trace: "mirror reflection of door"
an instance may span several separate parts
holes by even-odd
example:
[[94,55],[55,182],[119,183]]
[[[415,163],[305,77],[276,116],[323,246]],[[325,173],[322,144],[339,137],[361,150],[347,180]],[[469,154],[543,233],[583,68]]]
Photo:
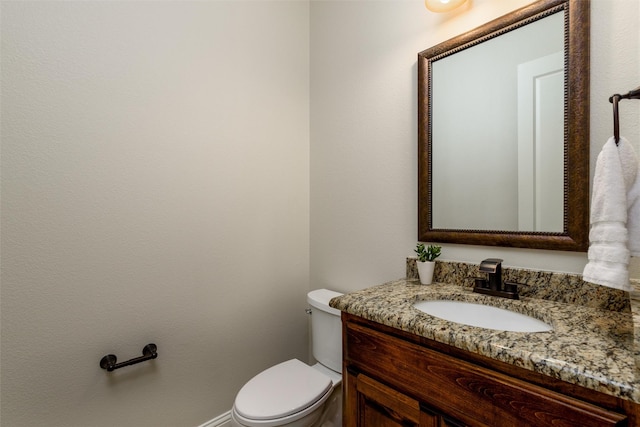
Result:
[[[587,252],[589,240],[589,76],[590,0],[537,0],[523,7],[418,53],[418,239],[422,241]],[[519,88],[519,80],[527,82],[524,89]],[[525,101],[520,99],[523,92],[527,93]],[[521,138],[524,131],[531,136]]]
[[559,184],[564,181],[563,171],[564,157],[564,81],[563,52],[558,52],[518,65],[518,230],[563,232],[563,216],[564,186]]
[[[433,60],[431,65],[432,83],[431,91],[432,175],[432,220],[434,229],[496,230],[558,232],[564,231],[564,39],[564,12],[558,12],[480,43]],[[519,146],[521,95],[519,71],[535,67],[528,64],[548,56],[555,58],[557,54],[560,62],[534,76],[529,76],[531,87],[526,89],[526,103],[534,109],[525,113],[533,121],[529,124],[532,135],[527,147]]]

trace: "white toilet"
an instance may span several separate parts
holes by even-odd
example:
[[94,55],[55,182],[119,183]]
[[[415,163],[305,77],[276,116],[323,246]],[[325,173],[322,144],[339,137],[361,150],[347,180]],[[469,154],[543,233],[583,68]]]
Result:
[[276,426],[299,427],[338,427],[342,425],[342,393],[341,389],[342,377],[342,344],[340,311],[329,307],[329,301],[340,294],[323,288],[309,293],[307,299],[311,307],[311,327],[313,356],[319,362],[310,366],[296,359],[292,359],[269,368],[249,380],[237,394],[231,414],[231,427],[267,427]]

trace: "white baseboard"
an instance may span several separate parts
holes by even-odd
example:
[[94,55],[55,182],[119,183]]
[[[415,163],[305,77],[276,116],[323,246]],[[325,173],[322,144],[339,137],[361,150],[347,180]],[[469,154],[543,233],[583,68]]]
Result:
[[230,425],[231,415],[231,411],[227,411],[229,412],[224,413],[213,419],[206,422],[198,427],[227,427]]

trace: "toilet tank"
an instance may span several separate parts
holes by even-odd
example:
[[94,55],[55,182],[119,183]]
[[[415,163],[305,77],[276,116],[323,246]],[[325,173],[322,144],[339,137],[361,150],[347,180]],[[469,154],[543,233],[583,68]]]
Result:
[[311,319],[312,351],[314,358],[323,365],[336,372],[342,372],[342,340],[341,315],[340,311],[329,306],[329,302],[332,298],[343,295],[337,292],[325,289],[318,289],[308,293],[307,300],[311,307]]

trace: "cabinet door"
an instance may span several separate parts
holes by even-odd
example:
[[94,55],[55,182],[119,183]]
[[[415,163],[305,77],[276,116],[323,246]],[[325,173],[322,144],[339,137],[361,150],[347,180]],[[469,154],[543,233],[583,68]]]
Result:
[[425,413],[421,414],[419,402],[397,391],[362,374],[355,374],[348,372],[347,379],[345,401],[345,426],[354,427],[406,427],[415,426],[438,427],[437,418]]
[[420,405],[421,409],[421,425],[425,425],[431,427],[486,427],[479,424],[472,426],[468,425],[450,417],[437,411],[422,402]]
[[445,415],[441,414],[411,398],[363,374],[347,373],[348,380],[346,398],[346,409],[345,426],[360,427],[466,427],[466,425]]

